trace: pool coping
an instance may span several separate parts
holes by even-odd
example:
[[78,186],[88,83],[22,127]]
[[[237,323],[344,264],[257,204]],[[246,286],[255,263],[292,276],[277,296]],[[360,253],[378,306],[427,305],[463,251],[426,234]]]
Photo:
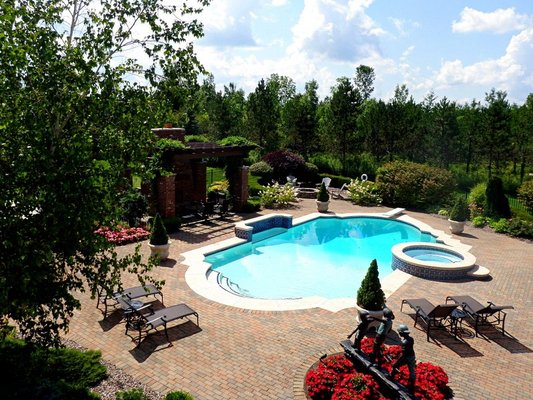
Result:
[[[246,239],[236,237],[186,252],[181,254],[184,259],[181,263],[189,267],[185,273],[185,279],[189,287],[198,294],[210,300],[226,305],[244,309],[268,311],[279,311],[300,310],[314,308],[321,308],[333,312],[337,312],[341,310],[355,306],[355,298],[348,298],[328,299],[316,296],[294,299],[281,299],[277,300],[249,298],[232,294],[219,286],[213,273],[209,278],[207,273],[211,264],[204,262],[204,258],[208,254],[247,242]],[[325,214],[316,212],[292,220],[293,227],[317,218],[333,218],[374,217],[388,219],[395,219],[413,225],[425,233],[429,233],[437,238],[437,243],[442,243],[467,253],[472,248],[449,235],[407,215],[380,213],[331,213]],[[411,275],[399,270],[395,270],[379,281],[387,298],[391,295],[410,279]],[[273,218],[277,216],[288,216],[282,213],[258,217],[258,219]],[[254,219],[241,222],[240,224],[250,224]]]

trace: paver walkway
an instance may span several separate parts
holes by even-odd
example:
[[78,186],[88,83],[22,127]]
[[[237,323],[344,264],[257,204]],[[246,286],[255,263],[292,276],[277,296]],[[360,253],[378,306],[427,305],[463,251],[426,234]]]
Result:
[[[234,236],[232,223],[217,221],[187,228],[172,236],[171,261],[155,269],[154,275],[166,281],[163,291],[166,306],[184,302],[200,313],[200,329],[190,322],[168,329],[173,345],[168,348],[163,334],[153,335],[138,348],[124,333],[124,325],[119,322],[118,311],[105,320],[95,306],[95,301],[82,294],[82,309],[75,314],[67,337],[88,348],[103,350],[103,358],[113,363],[156,391],[166,393],[172,390],[187,390],[198,400],[266,400],[305,399],[303,392],[303,378],[306,371],[322,354],[342,351],[339,344],[354,327],[355,308],[347,309],[334,313],[320,309],[278,312],[252,311],[221,305],[199,296],[190,289],[183,278],[187,267],[181,264],[181,253]],[[533,244],[468,226],[460,241],[472,246],[471,252],[477,257],[478,263],[490,268],[492,279],[487,281],[437,282],[413,277],[388,299],[388,305],[396,314],[395,325],[403,323],[413,327],[413,317],[400,312],[401,298],[425,297],[434,303],[442,303],[447,295],[471,294],[483,302],[489,300],[501,304],[513,304],[516,308],[508,313],[506,329],[512,336],[504,337],[494,332],[483,338],[466,337],[462,343],[444,332],[436,331],[431,342],[426,342],[425,333],[417,327],[412,329],[418,361],[427,361],[442,366],[448,374],[456,399],[508,400],[533,398],[533,265]],[[361,208],[341,200],[332,200],[329,210],[336,213],[387,210],[383,208]],[[409,215],[448,233],[447,222],[444,218],[407,211]],[[296,217],[316,211],[314,200],[303,199],[295,209],[281,211],[291,213]],[[127,276],[124,281],[125,286],[139,284]],[[150,254],[146,241],[141,246],[145,255]],[[130,251],[133,245],[119,247],[121,252]]]

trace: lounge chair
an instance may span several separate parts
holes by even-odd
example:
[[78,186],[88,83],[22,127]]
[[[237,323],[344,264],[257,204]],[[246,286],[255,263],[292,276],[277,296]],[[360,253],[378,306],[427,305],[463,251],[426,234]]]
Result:
[[[98,298],[97,309],[101,303],[104,305],[104,316],[107,316],[107,312],[110,300],[112,302],[111,306],[120,306],[125,312],[130,308],[127,304],[140,298],[151,296],[157,297],[160,296],[162,305],[163,303],[163,294],[154,284],[149,284],[123,289],[121,292],[117,291],[109,295],[103,287],[99,287],[98,292]],[[137,303],[133,304],[137,306]]]
[[323,182],[325,186],[328,190],[331,183],[331,178],[327,177],[324,177],[321,182],[316,185],[319,188]]
[[430,330],[433,328],[445,328],[452,325],[449,319],[451,312],[458,307],[458,304],[445,304],[433,305],[431,302],[424,298],[420,298],[418,299],[403,299],[401,305],[401,312],[403,309],[403,305],[406,304],[416,311],[414,327],[416,326],[419,316],[426,324],[427,341],[430,341]]
[[339,189],[335,188],[329,187],[328,191],[333,199],[337,199],[350,200],[351,198],[349,191],[347,189],[347,184],[345,183]]
[[489,325],[496,327],[501,324],[502,335],[505,335],[505,325],[506,313],[502,310],[515,308],[511,305],[497,306],[489,300],[488,305],[484,305],[469,295],[464,295],[460,296],[446,296],[446,302],[452,302],[460,306],[474,322],[474,328],[476,336],[478,336],[480,326]]
[[183,303],[164,308],[148,314],[142,312],[142,310],[135,310],[128,319],[126,326],[126,334],[128,334],[129,329],[133,329],[138,332],[137,347],[140,345],[144,334],[146,338],[147,335],[157,332],[157,328],[163,326],[166,338],[170,346],[173,346],[168,335],[167,324],[171,322],[186,318],[192,315],[196,316],[197,321],[195,325],[199,326],[199,316],[197,312],[192,309],[186,304]]

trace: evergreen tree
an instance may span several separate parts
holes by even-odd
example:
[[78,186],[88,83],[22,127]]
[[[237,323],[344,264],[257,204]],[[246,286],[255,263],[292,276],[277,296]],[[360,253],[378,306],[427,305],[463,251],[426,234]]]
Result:
[[379,278],[379,274],[377,260],[375,259],[371,261],[371,262],[368,270],[357,293],[357,305],[367,310],[374,311],[382,310],[385,306],[385,295],[381,287],[381,284]]

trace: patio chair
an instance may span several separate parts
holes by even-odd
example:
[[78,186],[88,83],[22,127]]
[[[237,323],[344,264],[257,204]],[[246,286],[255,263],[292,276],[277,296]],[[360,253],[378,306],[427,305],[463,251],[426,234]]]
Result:
[[104,305],[104,317],[106,317],[109,305],[109,301],[112,301],[112,306],[119,306],[124,310],[128,310],[130,307],[126,304],[134,300],[145,297],[152,296],[157,299],[157,296],[160,296],[162,305],[163,303],[164,305],[162,292],[153,284],[149,284],[123,289],[120,293],[119,291],[115,292],[110,295],[107,292],[103,287],[98,287],[98,298],[97,309],[101,303]]
[[329,187],[328,191],[333,199],[337,199],[350,200],[351,198],[349,191],[345,188],[347,188],[347,184],[345,182],[339,189],[335,188]]
[[416,299],[403,299],[401,305],[401,312],[403,309],[403,305],[406,304],[416,311],[414,327],[416,325],[420,317],[426,324],[427,341],[430,341],[430,332],[432,328],[440,328],[446,329],[446,327],[451,326],[451,322],[449,319],[451,312],[458,307],[458,304],[445,304],[433,305],[431,302],[424,298],[420,298]]
[[488,300],[488,305],[484,305],[469,295],[464,295],[460,296],[446,296],[446,303],[451,302],[461,306],[474,323],[474,328],[476,336],[478,336],[479,330],[480,327],[490,325],[496,327],[501,324],[502,335],[505,335],[505,325],[506,313],[502,310],[509,309],[514,309],[514,307],[510,305],[498,306]]
[[194,315],[197,319],[196,324],[199,328],[199,314],[187,305],[183,303],[161,309],[154,312],[152,309],[150,313],[144,313],[139,309],[135,309],[129,318],[126,325],[126,336],[130,329],[138,331],[137,347],[140,345],[143,338],[151,334],[158,332],[158,328],[163,326],[166,338],[170,346],[172,346],[168,333],[167,324],[185,318],[189,321],[189,316]]
[[321,182],[316,185],[318,187],[320,187],[323,182],[325,186],[328,190],[331,183],[331,178],[329,177],[324,177]]

